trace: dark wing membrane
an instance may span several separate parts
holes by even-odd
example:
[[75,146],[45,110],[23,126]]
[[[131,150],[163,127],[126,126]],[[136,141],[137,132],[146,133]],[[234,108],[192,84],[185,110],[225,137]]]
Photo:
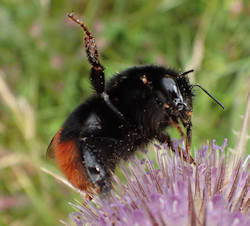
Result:
[[54,154],[56,146],[59,142],[60,140],[61,128],[55,135],[52,139],[47,149],[46,156],[47,158],[51,158],[54,159],[55,157],[55,152]]

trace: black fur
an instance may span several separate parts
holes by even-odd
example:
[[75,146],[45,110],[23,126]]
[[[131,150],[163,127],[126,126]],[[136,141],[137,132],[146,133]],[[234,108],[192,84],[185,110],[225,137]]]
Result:
[[[134,67],[128,69],[116,75],[105,86],[105,79],[104,68],[99,60],[99,56],[95,40],[91,33],[85,25],[71,13],[67,16],[73,21],[81,26],[85,34],[84,40],[86,53],[91,66],[90,75],[90,80],[95,92],[92,96],[74,110],[67,119],[59,132],[52,140],[47,151],[48,156],[53,156],[53,149],[60,153],[56,145],[61,142],[70,141],[74,144],[77,144],[76,153],[77,159],[71,159],[71,152],[68,153],[62,152],[59,161],[66,155],[66,159],[70,158],[60,166],[66,174],[70,174],[71,182],[75,180],[79,182],[80,174],[83,169],[81,163],[84,167],[83,176],[88,175],[81,184],[77,183],[78,188],[92,191],[92,186],[87,182],[90,180],[95,190],[105,194],[111,189],[110,172],[114,170],[119,160],[126,159],[139,148],[145,146],[154,139],[163,143],[167,143],[172,151],[182,152],[183,159],[191,163],[195,163],[190,154],[190,149],[192,134],[192,125],[191,121],[193,96],[192,89],[195,85],[200,88],[218,104],[223,108],[225,107],[206,90],[198,84],[191,85],[186,75],[194,70],[190,70],[183,73],[179,73],[171,69],[159,66],[150,65]],[[186,153],[181,149],[174,149],[170,136],[165,130],[168,126],[174,126],[186,140]],[[68,168],[72,171],[76,178],[72,178]],[[79,162],[78,156],[80,152],[81,162]],[[186,133],[184,133],[181,125],[185,128]]]
[[[170,125],[176,127],[179,131],[182,137],[186,137],[186,144],[187,156],[189,153],[191,138],[191,127],[192,99],[193,95],[191,91],[192,87],[185,75],[194,70],[187,71],[181,74],[171,69],[163,67],[151,65],[130,68],[116,75],[105,86],[105,79],[104,68],[100,62],[97,47],[93,36],[84,23],[79,20],[72,13],[68,15],[70,19],[81,26],[85,34],[84,42],[87,55],[91,67],[90,76],[90,81],[96,93],[75,109],[68,118],[60,131],[59,137],[59,141],[52,139],[48,149],[49,153],[58,142],[71,141],[77,144],[77,149],[80,153],[82,163],[85,168],[88,175],[88,179],[92,182],[93,186],[103,194],[107,192],[111,189],[110,176],[110,171],[114,170],[116,165],[120,159],[126,159],[140,147],[145,146],[154,139],[167,143],[174,152],[174,149],[170,137],[165,130]],[[82,167],[77,166],[78,162],[70,162],[62,166],[63,169],[77,170]],[[186,135],[182,130],[180,123],[186,128]]]
[[[95,186],[99,187],[102,192],[109,191],[111,187],[109,179],[109,170],[113,171],[121,158],[126,159],[140,147],[145,146],[154,139],[170,144],[170,138],[164,130],[171,124],[170,119],[178,123],[178,119],[185,121],[185,113],[192,110],[192,97],[191,86],[187,78],[181,76],[175,71],[164,67],[148,65],[128,69],[114,76],[108,83],[105,90],[109,97],[110,102],[123,116],[122,118],[108,105],[100,95],[96,94],[92,96],[74,110],[63,125],[60,139],[62,141],[71,140],[75,140],[81,153],[83,163],[88,170],[89,176]],[[162,91],[162,78],[171,78],[166,82],[174,82],[180,93],[186,106],[183,110],[178,110],[173,104],[173,99]],[[98,169],[95,173],[99,176],[91,174],[93,166],[95,163]],[[84,160],[87,151],[87,156],[91,156],[92,162]],[[164,107],[165,102],[169,104],[169,108]],[[144,75],[147,80],[141,80]]]

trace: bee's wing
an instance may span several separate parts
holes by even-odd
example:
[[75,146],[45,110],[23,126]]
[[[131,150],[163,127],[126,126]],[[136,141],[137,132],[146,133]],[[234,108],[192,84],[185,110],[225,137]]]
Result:
[[55,135],[52,139],[47,149],[46,156],[48,158],[54,158],[55,156],[55,149],[58,144],[60,140],[61,128]]

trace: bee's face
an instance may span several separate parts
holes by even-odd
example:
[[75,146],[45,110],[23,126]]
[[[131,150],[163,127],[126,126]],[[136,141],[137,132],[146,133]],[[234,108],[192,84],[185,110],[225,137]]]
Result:
[[184,111],[188,109],[189,108],[176,82],[173,78],[169,77],[162,77],[160,80],[158,90],[159,88],[158,95],[158,96],[162,103],[165,108],[170,110],[172,113],[176,113]]
[[168,106],[176,111],[181,111],[187,107],[187,104],[186,104],[180,91],[179,88],[173,78],[163,77],[161,80],[161,91],[163,94],[165,98],[165,102],[163,103],[167,106],[168,104]]
[[[189,84],[187,82],[187,87],[183,88],[183,86],[179,86],[179,85],[178,81],[174,78],[170,76],[166,75],[159,77],[159,81],[155,83],[155,87],[157,99],[160,104],[164,110],[164,111],[168,117],[179,118],[180,118],[183,123],[187,123],[190,122],[191,118],[192,110],[192,98],[185,92],[187,89]],[[186,87],[186,82],[185,85]]]

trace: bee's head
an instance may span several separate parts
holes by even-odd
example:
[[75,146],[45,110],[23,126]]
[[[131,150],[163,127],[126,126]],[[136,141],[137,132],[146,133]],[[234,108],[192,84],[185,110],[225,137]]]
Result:
[[193,87],[199,87],[219,105],[224,109],[224,106],[204,88],[198,84],[190,85],[188,78],[184,75],[186,75],[194,70],[190,70],[178,75],[175,71],[171,71],[167,74],[165,74],[158,79],[157,89],[156,87],[157,99],[158,101],[165,110],[168,115],[178,117],[185,123],[189,123],[191,119],[192,109],[192,103],[193,93],[192,91]]
[[183,122],[184,121],[190,120],[192,109],[192,99],[193,95],[191,91],[191,86],[187,78],[181,79],[183,78],[179,78],[179,76],[176,72],[172,71],[169,71],[171,72],[158,77],[158,81],[155,84],[156,95],[156,99],[158,103],[164,110],[169,117],[173,116],[179,118],[179,117],[183,118]]
[[163,77],[160,81],[160,88],[158,94],[159,97],[163,103],[163,106],[166,108],[171,110],[175,112],[178,111],[182,111],[187,109],[188,108],[189,108],[186,102],[185,101],[183,96],[176,82],[173,78],[169,77]]

